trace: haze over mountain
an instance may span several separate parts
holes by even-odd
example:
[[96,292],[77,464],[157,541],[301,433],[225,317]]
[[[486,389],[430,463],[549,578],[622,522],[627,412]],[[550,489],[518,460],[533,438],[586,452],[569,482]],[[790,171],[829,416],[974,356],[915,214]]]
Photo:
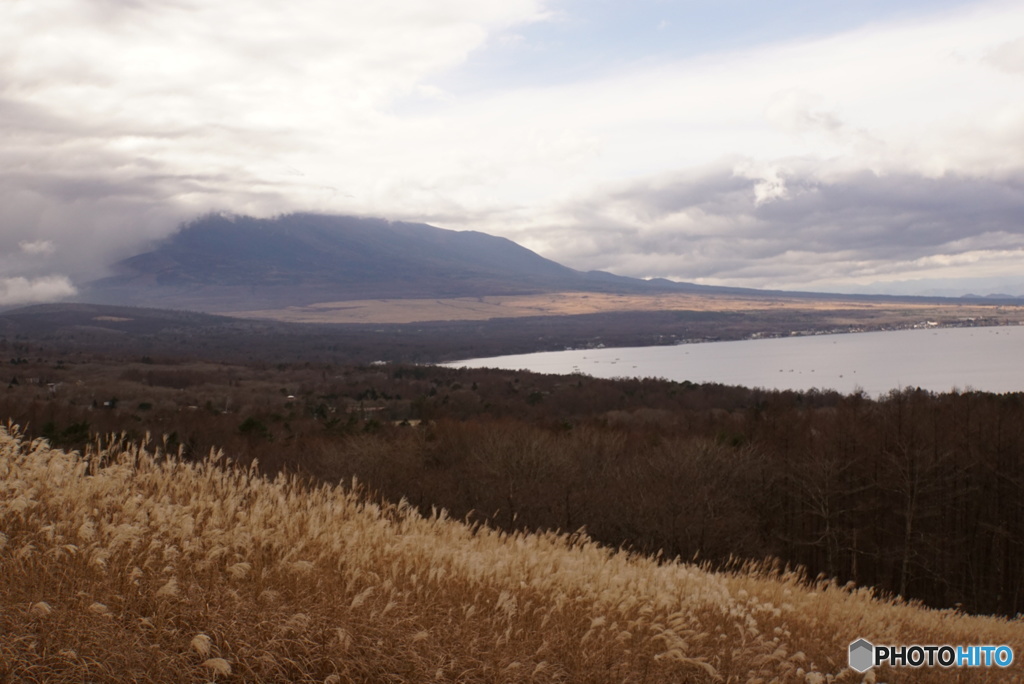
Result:
[[79,300],[100,303],[171,307],[210,311],[228,311],[361,299],[474,297],[572,291],[614,293],[653,293],[671,291],[727,291],[723,289],[660,280],[648,281],[596,271],[582,272],[555,263],[507,239],[472,231],[451,231],[427,225],[364,218],[303,214],[266,219],[211,214],[193,221],[151,250],[116,263],[114,275],[83,286]]

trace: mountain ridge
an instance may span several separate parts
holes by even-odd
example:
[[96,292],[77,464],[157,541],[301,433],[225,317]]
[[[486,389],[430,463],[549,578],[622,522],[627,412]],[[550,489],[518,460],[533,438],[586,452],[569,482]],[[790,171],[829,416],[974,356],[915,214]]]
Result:
[[599,271],[579,271],[546,258],[506,238],[475,231],[455,231],[424,224],[363,217],[297,213],[267,219],[212,213],[186,223],[151,249],[113,264],[112,275],[81,285],[76,302],[230,313],[309,306],[326,302],[438,299],[562,293],[637,295],[684,293],[695,295],[729,295],[761,299],[781,297],[827,299],[841,301],[953,301],[948,298],[883,295],[852,295],[709,286],[658,278],[646,280]]
[[192,308],[227,311],[261,305],[304,305],[320,301],[383,298],[419,298],[532,294],[559,291],[608,292],[658,292],[706,288],[663,281],[648,281],[597,271],[581,272],[547,259],[510,240],[476,231],[452,231],[424,224],[389,221],[382,219],[306,214],[292,214],[272,219],[210,214],[191,222],[150,250],[114,264],[113,275],[83,285],[79,300],[103,303]]

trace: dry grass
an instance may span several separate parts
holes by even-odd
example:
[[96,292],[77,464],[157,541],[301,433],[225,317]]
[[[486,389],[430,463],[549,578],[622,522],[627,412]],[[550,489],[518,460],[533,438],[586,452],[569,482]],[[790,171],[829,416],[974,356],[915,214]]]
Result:
[[390,299],[326,302],[275,309],[223,312],[227,315],[245,318],[265,318],[296,323],[407,323],[428,321],[484,320],[533,316],[558,316],[616,312],[657,311],[742,312],[770,311],[817,312],[845,312],[855,324],[866,313],[896,322],[912,319],[954,317],[982,317],[995,315],[1017,321],[1024,320],[1024,307],[1014,306],[999,307],[973,304],[926,304],[764,296],[749,297],[732,295],[673,293],[653,295],[622,295],[598,293],[565,292],[533,295],[419,299]]
[[[0,432],[0,680],[38,682],[124,681],[427,682],[787,682],[862,681],[845,667],[847,644],[860,635],[878,643],[1007,643],[1024,654],[1024,623],[897,605],[826,583],[808,586],[793,575],[752,569],[717,575],[688,564],[663,563],[599,547],[581,535],[504,534],[451,521],[441,514],[425,519],[406,506],[380,507],[341,487],[310,489],[285,476],[270,482],[215,455],[202,464],[187,464],[139,446],[94,450],[83,456],[53,450],[44,442],[24,442],[13,428]],[[922,670],[877,673],[884,681],[1008,681],[1021,670],[1016,664],[1011,672]]]

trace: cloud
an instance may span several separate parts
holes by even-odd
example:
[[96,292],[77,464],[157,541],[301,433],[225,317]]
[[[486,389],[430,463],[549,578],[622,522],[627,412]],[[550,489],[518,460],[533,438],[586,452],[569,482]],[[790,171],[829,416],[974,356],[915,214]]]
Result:
[[772,201],[789,198],[790,194],[786,181],[787,170],[777,165],[770,165],[747,163],[740,163],[733,170],[733,174],[756,181],[753,187],[755,207]]
[[919,173],[877,173],[837,169],[826,163],[793,159],[781,166],[761,170],[747,159],[685,173],[653,177],[578,199],[556,223],[547,227],[547,246],[578,267],[710,283],[776,288],[803,287],[800,283],[836,283],[916,273],[923,277],[944,268],[964,274],[983,275],[987,264],[993,266],[993,275],[1018,273],[1024,254],[1024,172],[993,179],[951,174],[933,178]]
[[136,252],[198,214],[220,210],[264,216],[294,210],[365,214],[481,230],[511,237],[571,266],[744,285],[795,285],[970,269],[1005,272],[1018,256],[1021,179],[1024,175],[1024,89],[1020,89],[1021,4],[993,1],[846,32],[677,59],[657,54],[552,86],[540,78],[446,90],[463,64],[486,64],[487,50],[532,50],[536,60],[566,58],[550,43],[539,51],[533,29],[578,7],[555,13],[555,0],[436,0],[430,3],[303,0],[292,4],[138,0],[36,0],[0,3],[0,278],[37,278],[60,272],[76,283],[104,274],[105,265]]
[[39,255],[49,255],[53,253],[55,249],[52,240],[37,240],[31,242],[23,241],[18,243],[22,252],[28,255],[36,256]]
[[388,110],[398,98],[444,99],[426,77],[462,62],[496,31],[545,18],[541,0],[439,0],[426,5],[395,0],[367,3],[300,0],[287,6],[244,2],[42,0],[0,3],[0,256],[0,275],[39,275],[37,267],[11,258],[21,244],[50,243],[53,248],[47,268],[58,268],[79,280],[103,274],[104,265],[139,250],[193,216],[217,209],[264,215],[295,209],[345,211],[337,202],[352,196],[345,184],[375,158],[394,159],[384,148],[397,119]]
[[834,112],[828,111],[820,107],[823,97],[817,94],[797,89],[788,89],[771,96],[764,113],[767,120],[790,132],[799,133],[821,131],[832,134],[839,132],[844,128],[844,124]]
[[1008,73],[1015,74],[1024,74],[1024,35],[1014,40],[1003,43],[994,48],[986,57],[986,61],[997,68]]
[[66,276],[48,276],[31,279],[21,277],[9,278],[0,278],[0,306],[6,306],[47,302],[70,297],[75,295],[77,291]]

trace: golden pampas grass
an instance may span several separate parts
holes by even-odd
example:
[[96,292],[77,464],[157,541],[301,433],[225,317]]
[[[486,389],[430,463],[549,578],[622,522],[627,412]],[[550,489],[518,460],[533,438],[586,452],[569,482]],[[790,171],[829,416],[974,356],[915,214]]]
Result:
[[[172,682],[231,677],[238,681],[349,681],[587,682],[858,681],[846,667],[846,646],[859,636],[881,643],[1002,643],[1024,653],[1024,622],[931,610],[757,565],[727,573],[713,573],[695,565],[648,558],[600,546],[582,535],[506,533],[453,521],[441,512],[425,518],[407,504],[376,504],[340,487],[309,487],[294,477],[261,478],[218,455],[194,464],[132,446],[86,455],[60,452],[0,429],[0,639],[0,680],[58,682],[138,680]],[[939,683],[951,673],[924,667],[913,672],[915,682]],[[985,681],[992,674],[977,667],[956,672],[962,682]],[[898,679],[901,673],[886,668],[874,673],[880,682]],[[86,458],[103,465],[84,473]]]

